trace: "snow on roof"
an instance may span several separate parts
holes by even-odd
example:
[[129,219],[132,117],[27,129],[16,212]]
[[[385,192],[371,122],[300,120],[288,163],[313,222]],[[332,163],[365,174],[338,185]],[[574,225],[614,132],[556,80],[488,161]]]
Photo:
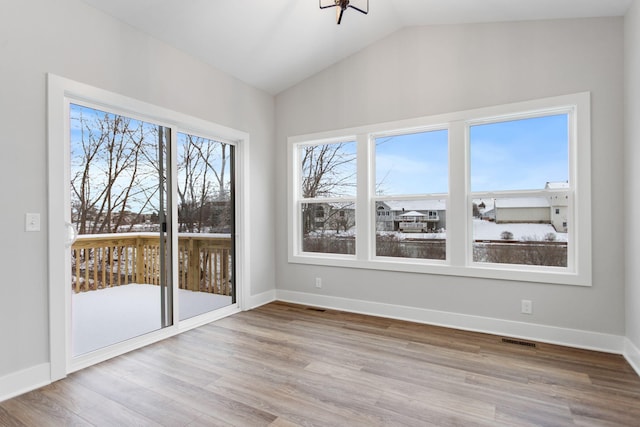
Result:
[[495,208],[533,208],[548,207],[550,206],[549,202],[546,198],[542,197],[528,197],[524,198],[503,198],[495,200]]
[[347,210],[351,209],[351,210],[355,209],[355,203],[351,202],[329,202],[331,203],[327,203],[327,205],[334,209],[341,210]]
[[416,211],[410,211],[399,216],[402,217],[422,217],[426,216],[426,215]]
[[401,210],[410,211],[446,211],[446,202],[442,200],[390,200],[382,202],[385,204],[393,211],[403,211]]
[[[487,213],[493,210],[494,208],[494,199],[490,198],[486,198],[488,199],[475,199],[472,201],[478,205],[478,209],[480,213]],[[484,204],[484,208],[480,207],[481,204]]]

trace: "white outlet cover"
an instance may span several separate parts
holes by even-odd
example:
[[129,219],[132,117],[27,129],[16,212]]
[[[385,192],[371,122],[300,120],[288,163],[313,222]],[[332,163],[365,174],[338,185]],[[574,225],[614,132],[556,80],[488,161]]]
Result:
[[26,213],[25,216],[25,231],[30,232],[39,232],[41,227],[40,213]]

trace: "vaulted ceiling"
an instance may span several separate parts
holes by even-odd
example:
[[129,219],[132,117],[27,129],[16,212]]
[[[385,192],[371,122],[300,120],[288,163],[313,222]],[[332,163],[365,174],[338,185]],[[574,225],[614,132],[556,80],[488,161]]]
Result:
[[320,10],[318,0],[83,0],[87,3],[251,85],[276,94],[394,32],[407,26],[592,17],[624,15],[633,0],[369,0],[370,12],[366,16],[352,9],[346,11],[341,25],[336,25],[334,9]]

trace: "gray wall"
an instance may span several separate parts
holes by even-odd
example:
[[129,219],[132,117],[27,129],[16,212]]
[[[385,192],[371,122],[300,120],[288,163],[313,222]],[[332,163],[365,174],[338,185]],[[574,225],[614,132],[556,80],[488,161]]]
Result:
[[[50,72],[251,133],[251,295],[256,295],[277,288],[314,293],[313,277],[323,276],[323,294],[622,335],[625,331],[625,290],[623,244],[626,233],[626,335],[640,348],[640,270],[638,266],[640,227],[631,214],[640,211],[640,173],[635,163],[640,160],[640,125],[637,120],[640,110],[640,7],[637,2],[626,18],[627,54],[627,138],[623,146],[623,20],[617,18],[409,28],[394,34],[277,96],[275,107],[273,98],[105,15],[76,0],[27,0],[3,3],[0,18],[0,142],[4,153],[0,161],[0,222],[3,226],[0,254],[0,376],[48,362],[47,235],[45,73]],[[286,140],[287,136],[577,92],[592,91],[594,285],[590,288],[287,264],[286,181]],[[24,233],[24,212],[42,212],[43,226],[41,233]],[[530,318],[519,315],[520,298],[534,299],[535,313]],[[625,193],[627,218],[623,228],[623,211],[609,207],[623,205]],[[624,147],[627,160],[626,175],[621,172]]]
[[[623,176],[620,166],[623,160],[623,18],[594,19],[419,27],[401,30],[284,92],[276,96],[277,138],[277,217],[276,277],[278,289],[318,294],[320,290],[313,289],[313,277],[323,277],[323,295],[363,300],[619,335],[625,332],[622,209],[611,209],[623,204]],[[338,268],[287,263],[286,181],[287,136],[296,135],[573,93],[592,92],[592,145],[593,287],[582,287]],[[520,300],[524,298],[534,300],[534,315],[520,315]]]
[[640,223],[638,219],[640,212],[640,168],[638,164],[640,159],[640,3],[636,0],[625,18],[625,39],[626,59],[625,68],[626,118],[625,173],[626,203],[625,207],[626,217],[625,223],[626,241],[626,318],[627,336],[637,348],[640,348],[640,265],[638,261],[640,257]]
[[[251,295],[274,289],[273,227],[275,207],[273,193],[275,152],[274,97],[252,88],[156,40],[144,35],[77,0],[25,0],[2,3],[0,15],[0,143],[2,147],[0,162],[0,223],[3,227],[0,248],[0,376],[48,362],[47,225],[45,74],[49,72],[250,133],[250,186],[252,206],[257,207],[251,211]],[[40,233],[23,232],[25,211],[42,213],[43,227]]]

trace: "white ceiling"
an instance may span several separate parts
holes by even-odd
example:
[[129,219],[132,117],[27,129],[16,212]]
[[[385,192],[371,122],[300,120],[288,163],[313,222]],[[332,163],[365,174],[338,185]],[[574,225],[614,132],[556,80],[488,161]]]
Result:
[[318,0],[83,0],[87,3],[251,85],[276,94],[360,50],[372,43],[404,27],[418,25],[511,21],[624,15],[633,0],[370,0],[370,11],[366,16],[352,9],[347,10],[339,27],[335,22],[335,13],[333,9],[320,10]]

